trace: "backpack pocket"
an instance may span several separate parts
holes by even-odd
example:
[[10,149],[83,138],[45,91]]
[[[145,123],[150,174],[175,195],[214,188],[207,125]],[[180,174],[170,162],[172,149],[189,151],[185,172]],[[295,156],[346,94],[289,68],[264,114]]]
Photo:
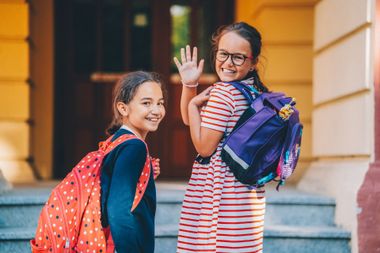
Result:
[[288,129],[286,137],[285,142],[281,155],[278,168],[277,169],[277,173],[283,181],[291,175],[295,169],[297,164],[300,153],[302,134],[303,129],[303,125],[299,123],[295,123]]
[[277,116],[277,112],[268,107],[265,107],[253,115],[232,132],[225,142],[222,149],[222,159],[229,167],[239,181],[246,184],[253,184],[264,175],[269,173],[273,166],[273,163],[277,165],[282,149],[282,142],[283,134],[287,124]]

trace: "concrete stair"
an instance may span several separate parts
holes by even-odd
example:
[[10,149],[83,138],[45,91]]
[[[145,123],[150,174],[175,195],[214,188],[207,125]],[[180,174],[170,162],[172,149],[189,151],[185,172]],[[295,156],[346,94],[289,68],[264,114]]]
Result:
[[[316,252],[331,253],[347,253],[351,252],[349,245],[350,239],[350,234],[334,225],[335,201],[330,198],[301,192],[289,186],[282,187],[278,193],[273,189],[271,185],[267,189],[267,205],[264,238],[264,253],[312,253]],[[10,192],[0,195],[0,252],[30,253],[29,241],[34,235],[40,210],[49,195],[54,183],[44,183],[32,186],[17,186]],[[157,183],[158,197],[158,206],[156,216],[156,248],[155,253],[168,253],[175,252],[180,211],[186,183],[161,183]]]

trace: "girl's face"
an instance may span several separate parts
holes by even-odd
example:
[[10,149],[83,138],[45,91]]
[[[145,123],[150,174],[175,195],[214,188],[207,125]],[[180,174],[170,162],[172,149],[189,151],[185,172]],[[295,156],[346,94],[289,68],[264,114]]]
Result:
[[[139,86],[136,91],[136,93],[131,101],[127,104],[122,103],[118,105],[119,111],[123,117],[123,124],[127,125],[133,132],[139,135],[144,139],[148,133],[152,131],[156,131],[161,121],[165,115],[164,100],[162,90],[160,86],[157,82],[147,81]],[[120,107],[124,107],[124,109]]]
[[[220,38],[218,45],[218,53],[225,57],[228,55],[227,59],[223,61],[218,60],[218,57],[216,57],[215,64],[215,68],[218,75],[221,81],[226,82],[240,80],[244,78],[247,74],[255,68],[255,64],[253,63],[251,50],[250,43],[245,39],[236,33],[234,32],[228,32]],[[236,61],[231,61],[233,56],[227,54],[234,54]],[[244,63],[240,65],[241,61],[237,59],[244,59]],[[235,65],[237,61],[240,66]]]

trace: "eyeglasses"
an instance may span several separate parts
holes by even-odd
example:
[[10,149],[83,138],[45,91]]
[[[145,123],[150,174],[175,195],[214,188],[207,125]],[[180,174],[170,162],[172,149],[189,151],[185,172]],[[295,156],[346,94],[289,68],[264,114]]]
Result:
[[223,50],[217,50],[216,55],[216,60],[223,62],[227,61],[230,56],[231,56],[231,59],[232,63],[236,66],[242,66],[247,58],[252,59],[252,57],[248,57],[244,55],[239,53],[233,54],[231,54]]

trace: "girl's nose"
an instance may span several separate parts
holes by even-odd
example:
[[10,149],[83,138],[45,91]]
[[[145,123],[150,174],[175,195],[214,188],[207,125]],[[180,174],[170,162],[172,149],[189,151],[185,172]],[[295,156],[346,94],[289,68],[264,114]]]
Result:
[[151,113],[154,114],[160,114],[161,110],[160,107],[162,106],[158,105],[153,105],[153,107],[151,109]]

